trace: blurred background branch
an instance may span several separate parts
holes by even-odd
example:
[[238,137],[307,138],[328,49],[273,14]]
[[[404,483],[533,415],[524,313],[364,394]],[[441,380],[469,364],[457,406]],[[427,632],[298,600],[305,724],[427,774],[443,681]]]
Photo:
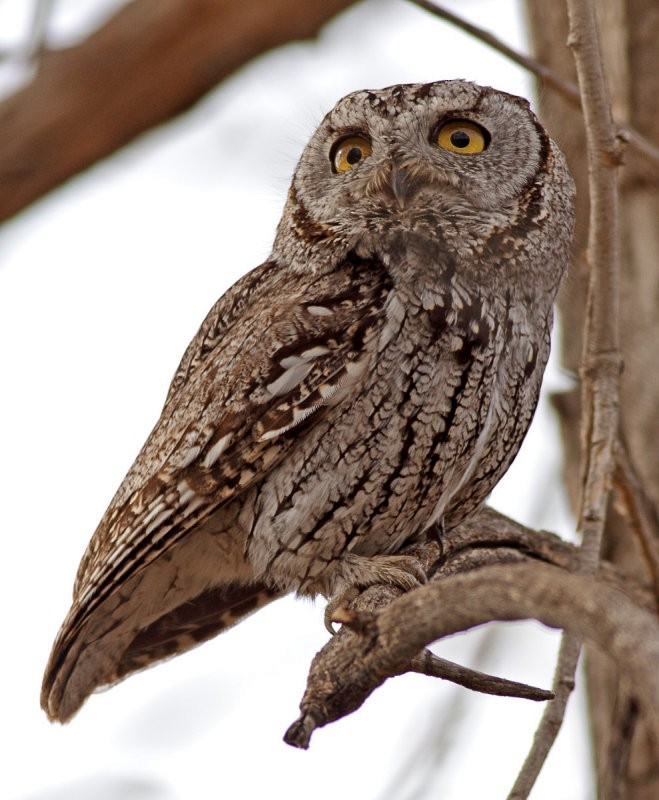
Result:
[[31,57],[39,53],[37,72],[27,85],[0,104],[0,222],[6,220],[67,179],[117,150],[140,134],[167,121],[189,108],[222,80],[255,57],[272,48],[292,40],[312,37],[329,18],[351,4],[351,0],[249,0],[136,0],[126,6],[80,44],[60,50],[43,49],[42,44],[51,3],[38,3],[27,47]]

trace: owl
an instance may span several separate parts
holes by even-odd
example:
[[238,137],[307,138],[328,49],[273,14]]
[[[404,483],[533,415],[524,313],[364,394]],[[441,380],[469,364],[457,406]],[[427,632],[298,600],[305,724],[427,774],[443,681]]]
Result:
[[450,80],[351,93],[336,104],[314,133],[299,160],[269,259],[241,279],[213,306],[178,366],[159,419],[93,535],[76,576],[73,603],[55,641],[43,681],[42,705],[51,720],[67,721],[94,690],[214,636],[258,608],[287,592],[328,598],[327,618],[354,591],[379,582],[410,589],[426,579],[416,560],[399,552],[403,546],[457,526],[480,506],[515,457],[533,415],[548,354],[553,302],[567,263],[573,223],[573,185],[563,157],[522,98],[464,81]]

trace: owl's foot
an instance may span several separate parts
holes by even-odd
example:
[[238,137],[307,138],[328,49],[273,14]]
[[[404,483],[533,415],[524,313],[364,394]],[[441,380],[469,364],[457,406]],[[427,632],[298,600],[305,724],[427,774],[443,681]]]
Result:
[[412,556],[399,555],[389,556],[385,555],[368,557],[349,554],[342,560],[341,582],[327,604],[324,615],[324,623],[327,630],[334,636],[333,623],[342,621],[334,616],[338,610],[348,606],[364,589],[376,584],[384,584],[399,588],[405,592],[427,582],[425,573],[418,561]]

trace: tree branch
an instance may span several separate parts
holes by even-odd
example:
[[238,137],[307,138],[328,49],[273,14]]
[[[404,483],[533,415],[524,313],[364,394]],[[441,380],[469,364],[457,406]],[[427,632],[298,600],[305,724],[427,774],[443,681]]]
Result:
[[[429,583],[398,598],[378,614],[354,612],[360,632],[342,630],[315,658],[312,664],[307,689],[301,703],[301,717],[286,731],[285,742],[305,749],[314,730],[359,708],[367,697],[389,677],[400,674],[423,647],[442,637],[494,620],[513,620],[534,618],[552,627],[567,628],[597,644],[609,654],[631,679],[639,700],[655,723],[659,735],[659,674],[656,669],[659,653],[659,625],[651,613],[637,607],[620,591],[580,575],[571,575],[553,566],[538,563],[498,565],[483,568]],[[344,642],[342,646],[335,645],[327,656],[328,646],[342,634]]]
[[352,0],[311,0],[302,4],[294,0],[141,0],[128,4],[80,45],[66,49],[40,52],[38,71],[30,84],[0,104],[0,187],[0,222],[7,219],[59,184],[132,140],[136,136],[186,110],[225,77],[252,58],[273,47],[295,39],[312,37],[326,20],[350,4]]
[[[582,536],[580,555],[580,572],[592,577],[598,569],[614,462],[613,453],[618,427],[618,400],[621,365],[618,335],[618,203],[617,168],[620,163],[620,149],[610,111],[610,104],[601,56],[594,4],[591,0],[567,0],[570,29],[568,44],[573,50],[579,83],[586,133],[588,160],[590,211],[588,250],[589,283],[582,363],[582,464],[583,478],[579,526]],[[574,680],[582,642],[573,631],[564,634],[553,685],[556,698],[546,709],[535,735],[533,744],[509,796],[509,800],[526,800],[560,729]]]
[[413,658],[409,666],[404,672],[413,672],[430,677],[435,677],[453,682],[473,691],[499,696],[503,696],[540,701],[552,700],[554,696],[552,692],[534,687],[526,684],[497,677],[459,665],[455,663],[437,656],[430,651],[426,649]]
[[508,800],[526,800],[532,789],[561,728],[564,719],[568,701],[575,686],[575,677],[583,640],[578,634],[564,631],[561,640],[552,686],[554,697],[553,701],[547,705],[534,735],[533,742],[512,788],[508,796]]

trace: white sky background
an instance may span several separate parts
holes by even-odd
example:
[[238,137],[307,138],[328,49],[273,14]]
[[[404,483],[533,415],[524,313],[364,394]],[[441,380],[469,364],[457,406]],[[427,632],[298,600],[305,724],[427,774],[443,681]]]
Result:
[[[317,122],[342,94],[361,88],[460,76],[530,97],[531,82],[505,59],[401,0],[370,0],[341,15],[314,41],[284,47],[252,63],[178,121],[145,136],[0,228],[0,484],[2,488],[2,682],[5,689],[0,725],[3,738],[0,796],[25,800],[159,800],[246,797],[384,800],[502,798],[511,786],[543,708],[539,704],[474,695],[451,684],[410,675],[387,682],[356,714],[316,732],[306,753],[284,745],[281,735],[297,716],[310,659],[328,638],[322,623],[323,604],[285,598],[193,652],[135,676],[89,701],[69,726],[50,725],[37,705],[41,676],[54,635],[68,607],[75,570],[91,533],[158,415],[177,361],[211,305],[239,276],[266,259],[296,159]],[[558,433],[544,403],[517,461],[495,493],[494,505],[522,522],[568,533],[570,526],[558,484]],[[491,672],[549,687],[558,637],[533,623],[501,626],[498,639],[479,632],[440,643],[436,652]],[[572,699],[565,728],[533,794],[534,800],[583,800],[591,795],[582,695]],[[450,5],[513,44],[526,49],[517,3],[500,0],[472,0]],[[60,0],[53,22],[56,42],[70,41],[95,7],[112,7],[114,1]],[[0,47],[20,41],[26,2],[0,0]],[[545,384],[552,389],[565,380],[554,366]]]

